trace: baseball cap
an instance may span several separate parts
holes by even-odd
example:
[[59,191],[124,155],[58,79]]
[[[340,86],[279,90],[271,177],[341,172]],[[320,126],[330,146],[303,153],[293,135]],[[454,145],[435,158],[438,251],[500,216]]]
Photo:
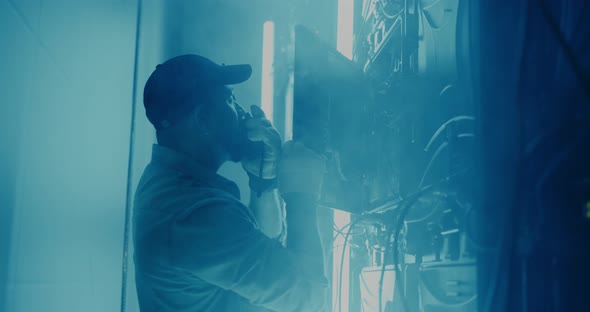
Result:
[[168,127],[194,108],[198,104],[190,99],[201,94],[205,95],[215,86],[238,84],[249,79],[252,73],[252,68],[249,64],[229,65],[220,65],[202,56],[191,54],[187,54],[174,57],[157,66],[146,82],[144,89],[144,95],[143,99],[147,117],[157,130]]

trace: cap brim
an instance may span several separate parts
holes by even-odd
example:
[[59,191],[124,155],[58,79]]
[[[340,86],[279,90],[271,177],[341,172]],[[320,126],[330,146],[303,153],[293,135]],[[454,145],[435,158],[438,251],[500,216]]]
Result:
[[237,65],[227,65],[221,66],[220,73],[220,82],[227,85],[238,84],[247,81],[251,77],[252,71],[252,67],[247,64],[241,64]]

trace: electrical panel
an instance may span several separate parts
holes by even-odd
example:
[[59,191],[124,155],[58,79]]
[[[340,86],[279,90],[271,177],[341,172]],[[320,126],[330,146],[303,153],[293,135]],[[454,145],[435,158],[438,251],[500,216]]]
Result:
[[353,220],[344,233],[353,251],[351,261],[356,266],[364,267],[352,282],[360,300],[350,302],[352,310],[375,311],[473,311],[477,303],[475,257],[479,245],[473,226],[475,200],[479,191],[475,182],[476,119],[468,73],[469,59],[465,1],[453,0],[402,1],[398,0],[367,0],[363,2],[361,25],[355,27],[354,54],[352,61],[325,45],[311,32],[299,26],[295,32],[294,113],[293,132],[295,140],[302,140],[329,159],[329,168],[321,200],[324,206],[353,212]]

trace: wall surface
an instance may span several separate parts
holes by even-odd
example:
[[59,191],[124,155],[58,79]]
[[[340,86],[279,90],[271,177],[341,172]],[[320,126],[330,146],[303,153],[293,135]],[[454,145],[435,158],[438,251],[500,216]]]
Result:
[[[0,0],[0,93],[2,97],[0,108],[0,133],[3,146],[0,159],[0,311],[118,311],[120,306],[121,274],[132,104],[137,14],[137,1],[91,0],[86,1],[62,0]],[[136,144],[141,146],[135,153],[134,172],[143,167],[149,158],[148,149],[154,137],[142,118],[136,126]],[[140,65],[157,58],[158,50],[142,52]],[[147,39],[147,43],[159,40],[158,36]],[[153,24],[146,29],[155,29]]]
[[[129,175],[130,198],[132,199],[144,169],[151,159],[152,146],[155,141],[155,132],[152,126],[146,118],[143,103],[143,86],[157,65],[167,60],[164,55],[165,47],[166,29],[170,28],[166,23],[164,17],[166,0],[142,0],[141,5],[141,13],[139,31],[139,37],[137,61],[135,111],[134,118],[131,163]],[[125,308],[127,312],[139,312],[135,282],[133,257],[132,230],[129,223],[127,271],[126,284]],[[129,218],[132,216],[133,210],[131,201]],[[123,243],[121,238],[121,249]]]
[[[334,18],[326,18],[327,7],[335,2],[299,0],[291,3],[261,0],[246,3],[238,0],[169,1],[165,0],[143,0],[142,6],[137,58],[136,53],[137,0],[0,0],[0,95],[0,139],[3,145],[0,152],[0,311],[22,312],[37,311],[119,311],[121,304],[122,269],[126,200],[132,196],[144,168],[150,159],[154,131],[147,121],[142,103],[143,85],[156,65],[171,57],[185,53],[199,53],[223,63],[251,63],[255,71],[251,80],[235,88],[238,99],[245,106],[260,103],[262,52],[262,25],[267,20],[273,20],[284,29],[289,22],[299,21],[313,29],[328,29]],[[132,248],[129,244],[126,305],[127,311],[138,311],[133,272]],[[244,202],[248,202],[247,178],[239,164],[227,164],[220,172],[240,184]],[[332,38],[331,30],[319,33],[325,38]]]

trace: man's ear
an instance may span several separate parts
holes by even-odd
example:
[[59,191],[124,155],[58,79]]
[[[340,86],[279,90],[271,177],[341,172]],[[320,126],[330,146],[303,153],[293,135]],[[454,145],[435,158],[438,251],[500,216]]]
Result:
[[204,107],[197,107],[192,111],[192,115],[191,118],[193,123],[198,130],[199,128],[199,132],[207,135],[211,133],[211,129],[210,118],[207,118],[205,109],[202,108]]

